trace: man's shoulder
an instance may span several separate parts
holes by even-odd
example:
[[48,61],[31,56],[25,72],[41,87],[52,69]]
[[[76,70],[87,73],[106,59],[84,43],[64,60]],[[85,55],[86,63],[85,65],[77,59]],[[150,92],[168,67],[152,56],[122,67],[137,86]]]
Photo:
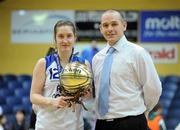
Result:
[[101,57],[105,54],[106,50],[104,47],[103,49],[102,49],[94,55],[93,60],[92,58],[92,63],[96,61],[97,61],[98,58],[98,60],[102,58],[99,57]]
[[127,47],[132,49],[134,51],[139,51],[137,52],[141,51],[144,51],[145,49],[139,44],[128,41],[128,46]]

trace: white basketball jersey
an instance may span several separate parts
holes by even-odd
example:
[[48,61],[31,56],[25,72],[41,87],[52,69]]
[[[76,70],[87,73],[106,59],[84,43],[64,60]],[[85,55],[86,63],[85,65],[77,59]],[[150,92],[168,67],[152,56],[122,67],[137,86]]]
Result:
[[[38,106],[37,113],[36,124],[35,129],[38,130],[83,130],[83,122],[81,110],[81,107],[78,103],[76,106],[76,111],[74,112],[72,112],[72,108],[59,108]],[[55,98],[61,95],[59,86],[59,73],[60,73],[57,66],[56,54],[52,54],[52,55],[45,57],[46,63],[46,79],[43,94],[44,95],[42,96]],[[71,61],[71,62],[76,61],[80,61],[78,62],[84,63],[84,60],[76,56],[72,56]],[[62,69],[61,67],[60,72]]]

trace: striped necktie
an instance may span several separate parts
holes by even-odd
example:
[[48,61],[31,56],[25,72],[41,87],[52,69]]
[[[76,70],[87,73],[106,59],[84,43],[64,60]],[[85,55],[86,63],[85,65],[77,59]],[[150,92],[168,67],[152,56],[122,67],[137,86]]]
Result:
[[112,55],[115,50],[113,47],[110,47],[107,53],[107,55],[104,61],[103,66],[101,77],[100,87],[99,94],[98,108],[99,112],[100,115],[103,116],[108,112],[108,105],[109,91],[109,87],[110,75],[111,67],[113,59],[113,55]]

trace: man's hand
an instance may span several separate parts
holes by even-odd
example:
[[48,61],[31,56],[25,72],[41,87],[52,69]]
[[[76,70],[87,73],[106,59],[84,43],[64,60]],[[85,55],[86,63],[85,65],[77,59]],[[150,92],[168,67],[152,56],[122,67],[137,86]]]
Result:
[[149,114],[148,110],[147,112],[146,110],[145,113],[146,120],[148,120]]
[[84,99],[88,99],[92,98],[92,90],[93,89],[89,88],[83,92],[82,95],[83,100]]

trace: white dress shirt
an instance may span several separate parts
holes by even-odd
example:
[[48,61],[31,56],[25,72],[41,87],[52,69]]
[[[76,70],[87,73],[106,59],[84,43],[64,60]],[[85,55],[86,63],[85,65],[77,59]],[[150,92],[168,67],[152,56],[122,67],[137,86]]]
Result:
[[0,124],[0,130],[4,130],[3,126]]
[[148,52],[143,48],[135,44],[128,41],[124,35],[113,47],[116,49],[113,55],[113,61],[111,70],[110,75],[110,83],[109,87],[110,91],[109,98],[109,107],[108,112],[105,116],[101,117],[98,113],[98,101],[100,82],[101,76],[107,76],[105,75],[101,75],[104,60],[107,54],[107,51],[110,47],[108,43],[107,46],[94,56],[92,63],[92,68],[94,76],[94,80],[96,96],[95,102],[97,118],[99,119],[103,119],[120,118],[133,115],[138,115],[143,113],[147,110],[150,111],[157,103],[161,94],[162,89],[160,81],[152,60]]

